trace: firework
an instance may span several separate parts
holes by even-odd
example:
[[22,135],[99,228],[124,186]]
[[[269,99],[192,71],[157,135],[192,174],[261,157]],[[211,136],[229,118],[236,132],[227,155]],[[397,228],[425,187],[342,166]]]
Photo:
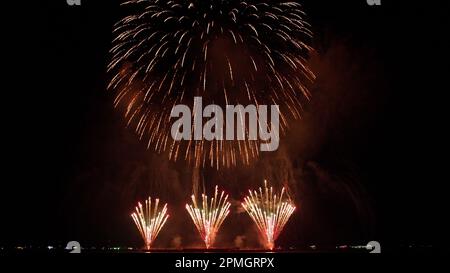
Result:
[[137,207],[135,208],[135,212],[131,214],[132,217],[145,243],[146,249],[150,249],[152,244],[169,217],[167,213],[167,203],[163,207],[159,207],[159,199],[156,199],[153,205],[150,196],[145,202],[145,207],[139,202]]
[[245,197],[244,202],[242,205],[255,223],[260,233],[264,239],[266,248],[273,250],[275,242],[291,215],[295,211],[295,206],[287,198],[283,199],[285,190],[283,187],[279,196],[273,193],[273,187],[267,188],[267,183],[265,180],[264,191],[260,186],[259,191],[249,191],[249,196]]
[[[174,141],[171,136],[170,114],[174,105],[183,104],[193,107],[194,96],[202,96],[204,103],[220,105],[279,105],[281,134],[288,128],[288,117],[299,118],[303,104],[311,98],[306,84],[313,81],[314,75],[308,67],[307,59],[312,49],[308,44],[312,35],[309,24],[304,20],[305,15],[299,3],[274,0],[192,0],[188,1],[140,0],[130,0],[122,4],[130,10],[130,14],[115,24],[111,58],[108,70],[113,76],[108,88],[115,91],[115,106],[123,108],[125,118],[141,139],[147,142],[147,147],[159,152],[167,151],[170,159],[175,160],[182,158],[196,166],[230,167],[241,163],[247,165],[259,155],[260,140],[215,140],[211,141],[197,140]],[[238,122],[244,123],[246,119],[238,118]]]
[[186,204],[186,208],[200,234],[205,243],[206,248],[210,248],[214,243],[217,233],[224,220],[228,215],[230,211],[229,210],[231,204],[227,200],[229,195],[225,195],[224,191],[222,191],[219,197],[218,188],[216,185],[214,197],[209,200],[207,195],[203,194],[202,195],[201,207],[198,206],[195,195],[192,195],[192,205]]

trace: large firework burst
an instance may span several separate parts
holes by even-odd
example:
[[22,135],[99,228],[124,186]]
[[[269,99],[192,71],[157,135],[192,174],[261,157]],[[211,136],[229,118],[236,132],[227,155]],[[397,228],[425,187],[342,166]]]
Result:
[[259,140],[236,141],[218,140],[209,141],[199,140],[174,141],[171,137],[170,113],[174,105],[183,104],[193,106],[193,96],[201,96],[204,103],[222,105],[264,105],[275,104],[280,106],[280,129],[282,133],[287,129],[289,117],[300,118],[303,103],[311,97],[306,85],[315,77],[307,65],[306,59],[311,49],[308,43],[311,33],[299,3],[274,0],[131,0],[122,4],[129,8],[131,14],[115,24],[113,46],[111,50],[112,60],[107,69],[114,74],[108,88],[116,91],[115,106],[122,107],[129,126],[133,127],[141,139],[145,140],[149,147],[159,152],[166,151],[171,159],[183,158],[199,167],[204,165],[230,167],[240,163],[248,164],[259,155]]
[[227,201],[229,195],[225,195],[224,191],[221,192],[220,197],[218,191],[218,186],[215,186],[215,192],[214,196],[208,201],[208,195],[202,194],[201,206],[199,207],[196,200],[196,196],[194,195],[191,196],[192,200],[192,205],[186,204],[186,208],[200,234],[205,243],[207,249],[213,245],[218,231],[223,222],[228,215],[230,211],[229,209],[231,205],[231,203]]
[[264,191],[260,186],[259,191],[249,191],[249,196],[245,197],[244,202],[242,205],[248,213],[257,226],[257,227],[265,242],[265,248],[272,250],[274,247],[275,241],[280,234],[291,215],[294,212],[295,208],[291,201],[284,197],[285,190],[283,187],[279,196],[275,195],[271,186],[269,189],[265,180]]
[[144,208],[140,202],[139,202],[137,207],[135,208],[135,212],[131,215],[145,243],[146,249],[150,249],[153,242],[166,222],[169,216],[167,213],[167,204],[163,205],[162,210],[159,206],[159,199],[156,199],[152,207],[152,201],[150,197],[145,202]]

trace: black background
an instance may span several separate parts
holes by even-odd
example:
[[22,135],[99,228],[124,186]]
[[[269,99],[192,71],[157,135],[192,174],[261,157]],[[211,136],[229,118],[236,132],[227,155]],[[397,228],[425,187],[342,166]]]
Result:
[[[82,7],[68,7],[64,0],[40,3],[34,7],[24,5],[14,12],[10,24],[13,30],[11,35],[5,33],[6,43],[14,47],[2,53],[14,62],[3,69],[7,71],[3,84],[4,137],[3,174],[1,189],[1,229],[0,244],[40,244],[78,240],[90,245],[112,243],[140,245],[132,227],[124,224],[135,200],[120,203],[111,192],[104,193],[107,182],[86,178],[91,183],[80,186],[76,184],[88,169],[92,172],[121,168],[119,161],[111,159],[123,153],[131,153],[123,158],[139,161],[147,156],[142,144],[135,140],[130,130],[125,129],[119,115],[113,111],[111,94],[104,90],[109,77],[105,73],[111,39],[112,25],[122,16],[117,1],[82,1]],[[340,1],[307,0],[302,2],[316,33],[315,41],[319,54],[325,54],[333,40],[344,41],[348,52],[369,52],[376,61],[379,87],[368,99],[378,98],[368,118],[353,118],[359,121],[357,126],[344,126],[339,137],[331,136],[314,156],[316,161],[333,165],[333,154],[341,153],[357,165],[375,216],[374,230],[371,236],[389,245],[440,244],[445,236],[443,222],[447,214],[444,210],[446,175],[446,153],[441,141],[444,137],[446,102],[443,95],[449,91],[446,72],[448,64],[446,59],[448,46],[444,45],[448,31],[444,24],[449,8],[444,2],[383,1],[380,7],[369,7],[364,0]],[[331,243],[353,243],[331,239]],[[305,244],[303,239],[293,245]]]

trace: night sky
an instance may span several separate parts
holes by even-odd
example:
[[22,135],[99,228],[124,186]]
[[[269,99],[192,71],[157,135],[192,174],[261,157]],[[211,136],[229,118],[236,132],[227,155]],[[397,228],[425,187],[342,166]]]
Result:
[[[429,244],[438,245],[443,235],[444,186],[447,182],[444,150],[440,143],[444,126],[441,94],[449,91],[447,77],[441,68],[448,49],[441,40],[449,33],[443,24],[449,8],[437,2],[382,1],[382,7],[368,6],[365,0],[339,1],[305,0],[303,4],[315,34],[313,45],[317,52],[311,59],[311,66],[319,77],[312,89],[314,96],[305,111],[305,118],[292,126],[278,154],[265,156],[254,166],[234,171],[205,170],[204,177],[217,182],[229,191],[238,202],[249,185],[257,185],[264,174],[275,177],[286,167],[286,176],[295,183],[295,197],[301,204],[298,214],[288,224],[285,232],[280,238],[280,245],[301,247],[313,244],[341,244],[364,243],[375,238],[387,245]],[[119,6],[119,1],[82,1],[82,7],[69,7],[63,0],[42,4],[19,15],[17,29],[8,41],[18,41],[17,52],[11,53],[14,64],[7,68],[11,74],[4,83],[4,96],[7,140],[3,142],[5,148],[0,210],[2,214],[0,244],[43,244],[76,240],[85,245],[121,244],[139,246],[141,242],[129,215],[137,201],[155,193],[173,205],[172,224],[159,239],[160,246],[170,246],[174,237],[181,236],[185,246],[191,246],[200,241],[183,208],[190,195],[190,169],[181,162],[175,163],[145,148],[112,105],[113,94],[105,90],[110,77],[106,72],[112,37],[112,25],[124,15]],[[238,215],[224,225],[225,236],[218,241],[233,241],[237,235],[249,236],[253,228],[246,216]],[[239,217],[248,224],[246,229],[241,227]],[[235,232],[232,224],[240,226]]]

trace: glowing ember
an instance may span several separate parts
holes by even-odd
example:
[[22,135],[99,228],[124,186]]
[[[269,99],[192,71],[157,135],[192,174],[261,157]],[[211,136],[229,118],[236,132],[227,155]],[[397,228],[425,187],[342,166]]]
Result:
[[267,183],[265,180],[264,190],[260,187],[258,192],[249,190],[249,196],[245,197],[244,202],[242,205],[253,220],[257,226],[266,243],[266,248],[273,250],[275,241],[280,234],[288,220],[296,208],[289,199],[282,200],[285,190],[283,187],[279,196],[273,193],[273,187],[267,188]]
[[152,201],[150,197],[145,202],[145,206],[143,207],[140,201],[135,209],[136,211],[131,215],[145,243],[146,249],[150,249],[152,244],[169,217],[167,213],[167,203],[160,210],[158,206],[159,204],[159,199],[156,199],[152,208]]
[[186,208],[190,215],[194,223],[206,245],[206,248],[210,248],[214,243],[217,233],[224,220],[228,215],[230,211],[229,210],[231,204],[227,200],[229,196],[222,191],[219,197],[218,192],[218,185],[215,188],[215,194],[213,198],[212,197],[208,203],[208,196],[202,193],[202,200],[201,207],[198,207],[195,195],[192,195],[192,205],[186,204]]

